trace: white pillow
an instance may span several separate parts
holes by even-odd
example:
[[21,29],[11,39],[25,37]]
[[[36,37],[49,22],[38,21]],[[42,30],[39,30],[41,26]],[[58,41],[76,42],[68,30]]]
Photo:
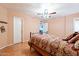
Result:
[[74,47],[75,49],[79,49],[79,40],[75,42]]

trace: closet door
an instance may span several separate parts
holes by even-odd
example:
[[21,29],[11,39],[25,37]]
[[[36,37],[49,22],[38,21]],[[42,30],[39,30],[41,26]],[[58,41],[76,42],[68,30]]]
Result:
[[14,27],[13,25],[14,29],[14,44],[22,42],[21,41],[21,35],[22,37],[21,33],[22,35],[21,31],[21,27],[22,23],[21,22],[21,18],[19,17],[14,16],[13,18],[14,22]]

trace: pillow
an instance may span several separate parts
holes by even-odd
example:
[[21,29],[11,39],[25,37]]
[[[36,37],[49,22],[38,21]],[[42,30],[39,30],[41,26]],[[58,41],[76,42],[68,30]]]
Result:
[[71,39],[67,41],[69,42],[67,43],[75,43],[78,39],[79,41],[79,34],[77,35]]
[[73,36],[74,35],[72,35],[69,36],[65,39],[62,40],[66,41],[70,40]]
[[78,32],[76,32],[72,34],[65,39],[62,40],[67,41],[69,40],[78,34]]
[[76,41],[74,45],[74,49],[79,49],[79,40],[77,41]]

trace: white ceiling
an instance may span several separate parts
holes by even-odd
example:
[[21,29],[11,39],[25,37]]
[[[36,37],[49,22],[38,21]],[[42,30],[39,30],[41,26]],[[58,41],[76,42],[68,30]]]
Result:
[[[40,17],[36,14],[39,13],[43,12],[41,10],[47,8],[48,8],[50,12],[56,12],[56,15],[52,15],[52,17],[56,17],[68,15],[74,13],[79,12],[79,3],[51,3],[49,8],[49,6],[47,7],[48,4],[43,3],[45,4],[41,3],[8,3],[10,4],[6,3],[2,4],[4,3],[0,4],[0,5],[5,7],[10,11],[14,11],[26,13],[36,17]],[[45,5],[47,6],[42,6]],[[46,8],[44,8],[44,7],[45,7]]]

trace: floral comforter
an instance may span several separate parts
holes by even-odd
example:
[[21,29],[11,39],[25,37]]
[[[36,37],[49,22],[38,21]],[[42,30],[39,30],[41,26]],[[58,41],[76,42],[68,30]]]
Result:
[[73,50],[72,48],[73,44],[69,44],[65,41],[62,40],[62,38],[58,38],[52,35],[53,36],[46,34],[42,35],[38,34],[33,34],[35,35],[32,35],[30,42],[41,48],[49,53],[54,56],[73,56],[77,55],[77,51]]

